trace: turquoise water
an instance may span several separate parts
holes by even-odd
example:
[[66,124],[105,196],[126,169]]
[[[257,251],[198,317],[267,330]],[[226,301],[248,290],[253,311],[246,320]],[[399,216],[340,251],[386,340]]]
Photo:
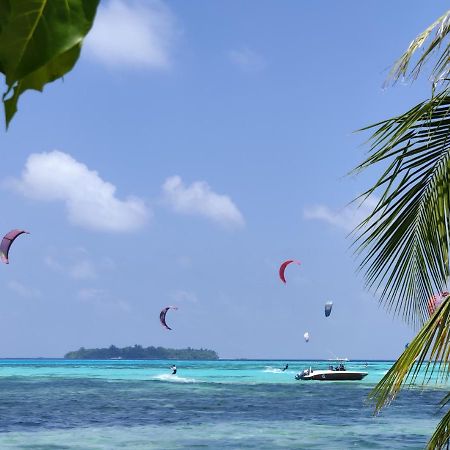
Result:
[[[391,406],[375,417],[372,406],[367,403],[367,395],[393,362],[367,362],[348,362],[347,369],[367,370],[370,374],[360,382],[307,382],[294,380],[295,374],[306,367],[326,368],[329,362],[289,361],[289,370],[281,371],[286,361],[126,361],[119,360],[93,361],[40,360],[0,360],[0,449],[7,449],[243,449],[344,449],[353,448],[394,449],[422,449],[439,420],[438,403],[446,391],[446,387],[437,384],[405,390]],[[178,366],[178,375],[172,375],[169,366],[174,363]]]

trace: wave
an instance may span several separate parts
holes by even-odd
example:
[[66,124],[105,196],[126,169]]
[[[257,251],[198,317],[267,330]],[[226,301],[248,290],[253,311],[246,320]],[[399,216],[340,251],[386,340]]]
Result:
[[177,375],[167,374],[161,374],[156,376],[152,377],[152,379],[162,381],[174,382],[183,383],[194,383],[198,382],[196,379],[192,378],[181,377]]
[[263,372],[268,373],[283,373],[286,371],[282,371],[284,370],[278,368],[274,368],[270,366],[266,366],[266,367],[263,371]]

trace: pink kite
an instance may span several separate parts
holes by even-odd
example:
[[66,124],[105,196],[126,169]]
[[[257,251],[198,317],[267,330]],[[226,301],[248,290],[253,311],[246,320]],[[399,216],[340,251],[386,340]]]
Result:
[[282,282],[286,284],[285,273],[286,268],[289,264],[294,263],[298,265],[302,264],[299,262],[301,261],[293,260],[288,260],[284,262],[283,262],[280,267],[279,270],[279,276]]
[[430,316],[431,317],[439,306],[440,306],[445,299],[450,295],[448,291],[444,291],[439,294],[433,296],[428,300],[427,305],[428,312]]
[[8,257],[10,248],[12,244],[17,237],[22,234],[29,234],[29,232],[22,230],[14,229],[7,233],[3,238],[0,245],[0,260],[6,264],[9,264],[9,260]]

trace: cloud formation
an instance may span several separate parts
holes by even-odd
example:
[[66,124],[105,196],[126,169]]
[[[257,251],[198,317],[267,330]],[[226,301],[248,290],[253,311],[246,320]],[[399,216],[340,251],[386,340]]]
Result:
[[124,312],[130,312],[131,308],[130,304],[125,301],[118,299],[112,297],[109,292],[103,289],[93,288],[83,288],[77,292],[76,296],[79,301],[89,303],[106,310],[118,309]]
[[168,8],[163,2],[156,0],[112,0],[104,4],[100,4],[93,28],[87,37],[85,44],[86,49],[93,57],[110,66],[130,67],[157,69],[167,69],[170,65],[170,53],[176,33],[174,17]]
[[202,181],[193,182],[190,186],[186,186],[180,176],[173,176],[166,179],[162,187],[164,200],[175,212],[183,214],[203,216],[225,227],[242,227],[245,223],[243,216],[231,199],[226,195],[214,193],[206,182]]
[[178,290],[172,292],[170,296],[177,303],[181,303],[185,302],[196,303],[198,302],[198,298],[196,294],[194,293],[195,292],[178,289]]
[[7,284],[8,288],[13,292],[24,298],[36,298],[41,296],[41,292],[38,289],[29,287],[15,280],[10,280]]
[[353,231],[373,210],[378,203],[378,199],[370,196],[362,205],[351,204],[339,210],[334,210],[325,205],[315,205],[304,209],[303,215],[306,219],[313,220],[320,220],[328,223],[347,232]]
[[116,197],[116,187],[112,184],[103,180],[96,171],[91,170],[84,164],[77,161],[69,155],[60,151],[53,151],[48,153],[32,154],[28,158],[20,179],[10,180],[7,185],[28,198],[46,201],[61,201],[65,203],[69,221],[73,224],[89,229],[100,231],[123,232],[133,231],[142,227],[148,219],[149,212],[142,200],[130,197],[125,200],[121,200]]
[[228,55],[231,62],[237,66],[242,70],[248,72],[256,72],[264,69],[267,65],[266,61],[263,57],[252,50],[248,48],[241,48],[243,49],[229,51]]

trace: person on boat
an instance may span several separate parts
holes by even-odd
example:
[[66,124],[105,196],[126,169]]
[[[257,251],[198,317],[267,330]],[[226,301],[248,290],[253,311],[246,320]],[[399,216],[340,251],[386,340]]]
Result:
[[176,365],[172,365],[171,367],[172,373],[172,375],[175,375],[177,373],[177,369]]
[[345,371],[345,368],[343,364],[341,363],[339,366],[339,370],[341,371]]
[[288,365],[287,363],[283,369],[280,370],[284,371],[288,369]]

